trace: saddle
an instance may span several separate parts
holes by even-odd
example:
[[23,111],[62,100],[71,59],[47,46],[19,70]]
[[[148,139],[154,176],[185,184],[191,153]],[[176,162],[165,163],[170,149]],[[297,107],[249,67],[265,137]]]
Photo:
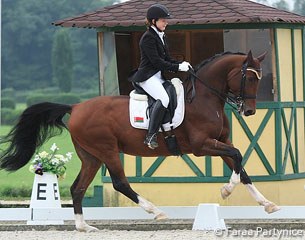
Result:
[[[167,110],[163,119],[163,124],[166,123],[170,122],[171,124],[175,113],[175,109],[177,108],[177,94],[174,85],[169,81],[165,81],[163,84],[163,86],[167,93],[169,97],[169,104],[167,108]],[[150,116],[151,115],[152,107],[156,101],[156,100],[146,93],[144,89],[139,86],[138,84],[133,82],[133,86],[135,89],[135,94],[142,94],[147,95],[148,106],[147,110],[149,114],[148,116]]]
[[[172,130],[179,126],[182,122],[184,117],[184,90],[181,82],[179,78],[175,78],[170,81],[165,81],[163,85],[168,94],[170,100],[168,108],[166,113],[163,119],[160,131],[162,131],[165,136],[166,143],[170,151],[173,155],[181,155],[178,145],[177,145],[175,136]],[[140,86],[135,83],[134,86],[135,90],[131,91],[130,96],[130,102],[129,107],[130,111],[130,122],[133,127],[140,129],[148,129],[149,121],[149,117],[151,113],[155,100],[146,93]]]
[[[163,123],[163,127],[165,131],[169,131],[176,128],[182,123],[184,116],[184,112],[185,108],[184,104],[184,90],[181,82],[178,78],[174,78],[170,82],[165,83],[169,86],[167,90],[173,93],[169,94],[171,100],[168,108],[168,112],[164,118]],[[155,100],[147,95],[147,93],[143,89],[136,85],[136,89],[130,92],[130,100],[129,105],[130,121],[131,125],[135,128],[142,129],[148,129],[149,119],[150,113],[150,109],[153,104]]]

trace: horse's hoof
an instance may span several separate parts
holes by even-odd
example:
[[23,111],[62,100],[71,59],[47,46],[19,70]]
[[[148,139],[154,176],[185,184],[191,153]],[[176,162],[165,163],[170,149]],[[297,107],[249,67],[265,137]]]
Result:
[[273,213],[280,210],[281,208],[272,202],[267,204],[266,204],[264,208],[266,212],[270,214],[271,213]]
[[229,196],[230,196],[231,193],[227,188],[225,184],[221,189],[221,195],[223,199],[225,199]]
[[156,220],[161,220],[168,219],[168,216],[163,212],[162,212],[158,214],[153,218]]
[[100,230],[97,228],[93,227],[89,225],[84,225],[86,226],[79,227],[76,229],[80,232],[97,232]]

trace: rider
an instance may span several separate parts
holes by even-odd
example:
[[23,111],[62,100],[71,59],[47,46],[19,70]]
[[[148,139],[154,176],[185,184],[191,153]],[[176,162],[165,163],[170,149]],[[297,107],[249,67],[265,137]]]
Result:
[[170,16],[169,10],[164,6],[160,4],[154,4],[148,8],[146,18],[147,31],[143,35],[139,43],[141,56],[141,61],[137,71],[128,79],[137,84],[145,90],[147,94],[148,94],[156,100],[152,110],[147,134],[144,142],[149,148],[154,149],[158,147],[157,138],[157,134],[160,128],[164,116],[169,103],[169,98],[162,84],[165,80],[163,73],[166,71],[173,72],[182,71],[187,72],[191,66],[187,61],[180,62],[175,60],[170,57],[168,48],[164,34],[164,30],[168,24],[167,20]]

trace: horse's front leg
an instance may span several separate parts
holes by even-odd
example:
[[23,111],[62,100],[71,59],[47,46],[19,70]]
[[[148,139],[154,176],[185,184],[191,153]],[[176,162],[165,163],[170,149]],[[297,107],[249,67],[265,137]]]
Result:
[[[246,187],[251,195],[260,205],[264,206],[265,211],[268,213],[272,213],[277,211],[281,209],[277,206],[277,205],[270,201],[265,198],[257,189],[252,182],[250,178],[247,174],[245,169],[243,168],[242,167],[240,174],[240,179],[234,171],[233,170],[229,183],[225,184],[221,189],[221,194],[223,199],[227,198],[233,191],[235,187],[239,182],[239,178],[241,181]],[[231,169],[233,168],[233,162],[230,158],[222,156],[222,158]]]
[[237,184],[238,185],[240,182],[240,175],[238,175],[233,171],[228,184],[227,182],[221,189],[221,195],[223,199],[225,199],[229,196],[230,196]]
[[232,167],[237,176],[235,177],[234,181],[239,182],[240,182],[240,172],[242,168],[241,161],[242,163],[242,156],[239,150],[231,145],[217,140],[215,139],[207,139],[201,144],[200,145],[198,140],[196,143],[197,144],[193,144],[193,148],[192,150],[194,155],[197,156],[203,156],[207,155],[214,156],[223,156],[228,157],[233,160],[233,162]]
[[122,164],[119,158],[119,154],[117,153],[108,159],[112,159],[112,161],[106,163],[106,165],[111,177],[114,189],[127,197],[137,204],[147,212],[151,214],[154,214],[154,219],[159,220],[166,219],[168,218],[166,214],[155,206],[155,205],[142,197],[133,190],[130,185],[127,178],[126,178]]

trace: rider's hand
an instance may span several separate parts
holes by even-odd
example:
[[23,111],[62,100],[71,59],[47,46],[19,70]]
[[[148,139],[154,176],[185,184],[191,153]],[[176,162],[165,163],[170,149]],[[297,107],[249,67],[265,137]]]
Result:
[[179,63],[179,71],[181,71],[186,72],[190,70],[188,69],[192,69],[192,67],[189,62],[184,61],[184,63],[183,61],[180,65]]

